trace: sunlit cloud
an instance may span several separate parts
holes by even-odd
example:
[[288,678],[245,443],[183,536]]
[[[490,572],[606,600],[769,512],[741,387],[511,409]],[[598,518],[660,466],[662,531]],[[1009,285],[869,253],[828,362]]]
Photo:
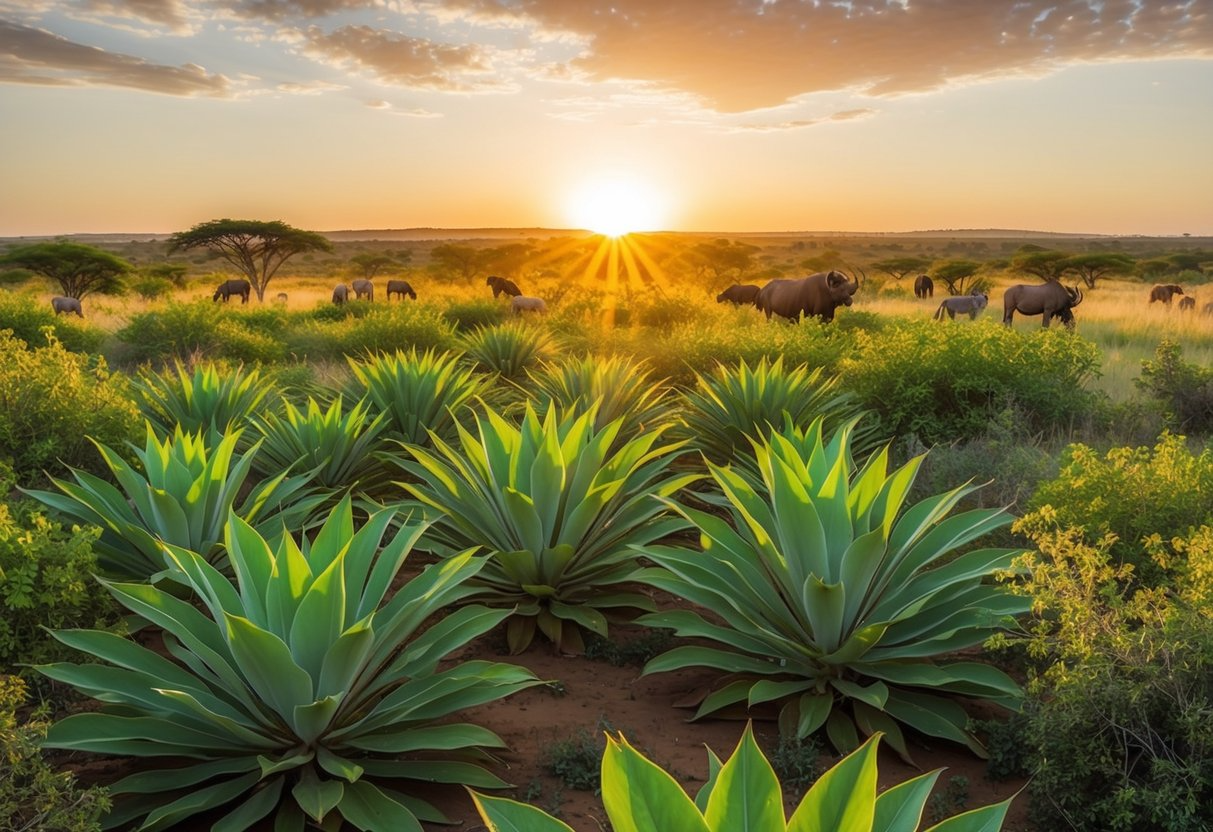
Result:
[[374,8],[382,5],[376,0],[239,0],[239,2],[218,4],[236,16],[283,22],[301,19],[312,19],[326,17],[345,11]]
[[869,108],[859,108],[834,113],[820,118],[796,119],[778,122],[752,122],[739,124],[730,129],[735,132],[770,132],[802,129],[833,122],[842,122],[871,117],[877,114],[876,110]]
[[[182,0],[79,0],[75,6],[83,19],[150,36],[165,28],[177,34],[189,34],[197,29],[191,21],[191,12]],[[156,27],[153,31],[140,24],[151,24]]]
[[275,88],[280,92],[295,95],[318,95],[328,92],[344,90],[347,86],[324,81],[312,81],[310,82],[287,82],[279,83]]

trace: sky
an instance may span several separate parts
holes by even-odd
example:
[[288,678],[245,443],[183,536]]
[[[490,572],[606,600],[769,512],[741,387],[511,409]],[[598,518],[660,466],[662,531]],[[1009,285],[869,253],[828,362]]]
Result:
[[0,236],[177,231],[215,218],[278,219],[312,230],[430,227],[587,227],[608,222],[622,230],[735,231],[893,231],[992,228],[1119,234],[1213,234],[1213,0],[1017,0],[362,0],[0,0]]

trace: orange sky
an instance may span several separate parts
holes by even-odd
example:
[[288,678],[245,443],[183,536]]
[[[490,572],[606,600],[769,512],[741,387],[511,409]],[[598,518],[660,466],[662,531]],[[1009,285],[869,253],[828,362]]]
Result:
[[0,236],[93,232],[172,231],[220,216],[277,219],[317,230],[396,227],[561,226],[584,224],[581,203],[603,201],[593,183],[635,181],[647,191],[618,208],[635,227],[681,230],[897,230],[988,227],[1143,234],[1213,234],[1213,14],[1210,1],[1021,2],[764,0],[236,0],[0,0]]

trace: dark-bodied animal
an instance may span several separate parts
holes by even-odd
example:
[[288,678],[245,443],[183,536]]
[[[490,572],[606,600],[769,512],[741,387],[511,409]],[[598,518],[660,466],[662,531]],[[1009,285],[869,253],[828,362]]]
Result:
[[52,307],[56,316],[61,314],[70,313],[74,313],[83,318],[81,302],[78,298],[56,296],[51,299]]
[[497,276],[489,276],[486,281],[486,285],[492,287],[494,298],[499,297],[502,293],[514,297],[523,295],[516,283],[511,280]]
[[334,289],[332,295],[332,303],[335,305],[340,305],[346,303],[349,298],[349,287],[343,283],[337,285]]
[[1057,317],[1068,328],[1073,328],[1074,324],[1073,308],[1082,303],[1083,295],[1077,287],[1067,287],[1056,281],[1050,281],[1043,284],[1030,285],[1020,284],[1009,287],[1004,294],[1004,324],[1010,327],[1015,312],[1025,315],[1042,315],[1042,327],[1047,329],[1052,318]]
[[914,293],[917,298],[924,298],[933,297],[934,289],[934,282],[928,275],[922,274],[915,279],[914,286]]
[[240,295],[242,304],[247,304],[251,291],[251,285],[248,280],[242,279],[233,279],[223,282],[215,291],[212,299],[215,303],[221,298],[225,303],[229,301],[231,296],[236,295]]
[[1207,302],[1202,308],[1201,312],[1202,316],[1213,316],[1213,302]]
[[414,300],[418,299],[416,293],[407,280],[394,279],[387,282],[387,297],[389,302],[393,294],[398,294],[402,301],[406,295]]
[[834,270],[827,272],[821,272],[797,279],[774,279],[767,283],[759,292],[754,305],[766,314],[768,320],[774,314],[797,322],[803,316],[815,316],[826,322],[832,322],[837,306],[852,306],[853,296],[860,286],[860,279],[857,274],[852,282],[841,272]]
[[735,284],[726,289],[717,296],[716,300],[719,304],[726,301],[736,305],[753,305],[761,288],[755,285],[743,284]]
[[514,314],[518,315],[525,312],[546,313],[547,309],[545,301],[540,298],[518,295],[511,298],[511,308]]
[[1182,311],[1195,310],[1196,306],[1196,301],[1195,296],[1188,296],[1182,297],[1178,305],[1178,309]]
[[978,314],[988,306],[988,294],[975,292],[966,296],[949,297],[943,300],[934,316],[935,320],[942,320],[945,315],[950,319],[955,319],[957,314],[968,314],[971,319],[975,320]]
[[1149,303],[1160,301],[1167,305],[1171,305],[1174,295],[1184,295],[1182,287],[1176,284],[1160,284],[1153,287],[1150,293]]
[[374,286],[371,280],[359,278],[352,281],[351,285],[356,299],[361,299],[365,296],[368,301],[373,301]]
[[279,292],[275,297],[275,302],[282,304],[287,303],[288,297],[287,293],[283,292]]

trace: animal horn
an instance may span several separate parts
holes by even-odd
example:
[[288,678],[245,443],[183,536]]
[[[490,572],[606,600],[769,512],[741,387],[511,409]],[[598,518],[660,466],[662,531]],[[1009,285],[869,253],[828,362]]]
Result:
[[848,263],[845,264],[851,272],[851,276],[853,280],[854,287],[851,291],[852,295],[860,288],[860,274],[863,274],[864,279],[866,279],[866,273],[863,273],[862,270],[852,266]]

